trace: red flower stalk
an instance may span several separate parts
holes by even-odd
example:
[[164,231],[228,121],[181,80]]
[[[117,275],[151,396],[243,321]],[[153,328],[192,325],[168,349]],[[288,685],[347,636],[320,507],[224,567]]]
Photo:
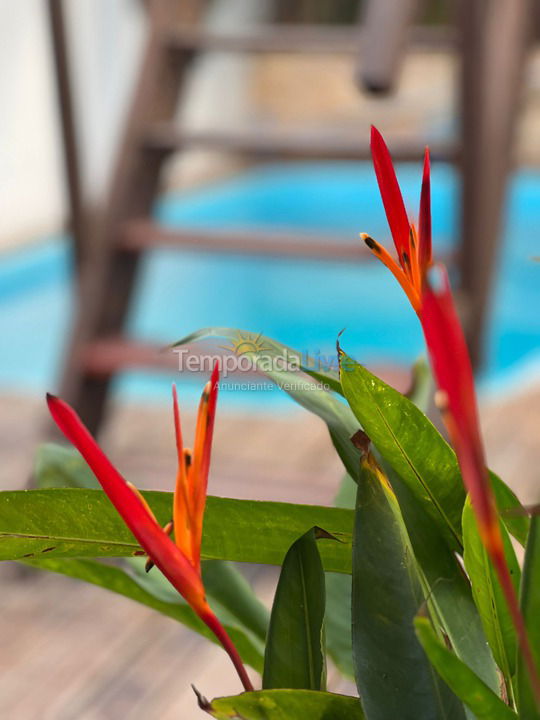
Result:
[[[100,483],[108,497],[148,557],[151,564],[155,564],[201,619],[212,631],[230,657],[245,689],[249,691],[253,688],[237,650],[222,625],[207,603],[201,574],[200,555],[203,522],[219,376],[219,371],[216,363],[210,380],[204,388],[199,407],[193,453],[183,448],[176,389],[173,385],[173,401],[178,462],[178,470],[174,499],[172,527],[161,528],[147,502],[134,486],[125,481],[96,442],[73,409],[59,398],[47,394],[48,407],[55,422],[67,439],[79,450]],[[169,536],[169,528],[174,530],[174,542]]]
[[397,263],[386,249],[367,234],[362,233],[361,237],[372,252],[387,266],[397,279],[416,312],[420,312],[423,278],[432,261],[430,193],[430,168],[429,149],[425,149],[424,168],[421,195],[418,233],[415,226],[409,221],[389,151],[381,134],[376,128],[371,127],[371,149],[376,176],[398,258]]
[[425,284],[420,317],[430,356],[432,367],[439,387],[437,404],[441,411],[451,440],[457,454],[464,484],[470,496],[481,537],[495,569],[509,609],[537,702],[540,708],[540,680],[529,641],[526,628],[505,556],[503,542],[495,500],[486,465],[483,444],[480,431],[472,368],[465,340],[454,304],[446,271],[442,265],[437,270],[440,275],[432,285],[429,278]]
[[[495,568],[510,612],[537,701],[540,708],[540,680],[527,634],[526,628],[504,553],[504,548],[496,505],[488,474],[480,429],[472,368],[466,343],[454,303],[446,271],[443,265],[438,265],[429,272],[432,262],[429,153],[426,148],[420,206],[418,245],[414,245],[415,233],[411,224],[408,245],[405,230],[407,217],[389,152],[379,132],[373,127],[371,145],[375,169],[388,220],[398,255],[400,268],[390,256],[390,263],[371,238],[365,238],[366,242],[394,274],[405,290],[420,319],[438,388],[437,399],[452,443],[456,451],[465,487],[470,496],[482,540]],[[415,258],[408,273],[408,257]]]

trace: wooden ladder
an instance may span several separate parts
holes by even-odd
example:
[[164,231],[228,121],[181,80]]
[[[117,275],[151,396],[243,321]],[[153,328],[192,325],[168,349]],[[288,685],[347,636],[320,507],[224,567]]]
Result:
[[[248,234],[233,232],[215,234],[208,230],[164,230],[151,221],[151,212],[158,193],[162,164],[172,153],[200,146],[263,159],[301,158],[366,159],[370,156],[367,139],[341,134],[313,137],[270,132],[185,131],[176,127],[173,120],[185,77],[196,54],[208,50],[257,53],[287,52],[304,53],[337,52],[359,55],[359,31],[353,27],[269,26],[244,35],[218,35],[198,29],[197,23],[178,25],[176,19],[180,4],[177,0],[147,0],[148,34],[140,70],[105,208],[85,231],[84,250],[80,255],[75,320],[61,388],[62,396],[76,408],[92,432],[97,432],[102,421],[111,381],[117,372],[127,367],[167,366],[168,362],[152,347],[124,337],[123,330],[142,254],[149,248],[165,246],[232,253],[343,259],[347,261],[364,260],[368,255],[359,243],[355,248],[334,238],[315,240],[298,236],[276,235],[255,231]],[[487,221],[488,206],[493,211],[493,198],[500,202],[502,184],[491,190],[490,202],[482,204],[482,217],[474,216],[473,197],[477,195],[484,158],[476,142],[488,122],[474,119],[465,102],[462,164],[472,179],[465,183],[465,223],[463,237],[468,239],[466,263],[474,261],[474,272],[462,273],[472,299],[477,294],[473,326],[478,339],[478,322],[482,326],[493,261],[486,262],[490,272],[482,272],[481,288],[477,276],[480,250],[470,253],[472,227]],[[507,112],[517,94],[518,53],[511,54],[512,72],[505,76],[505,134],[499,143],[504,155],[501,162],[507,164],[513,114]],[[478,55],[464,53],[464,100],[481,83],[476,68]],[[424,147],[390,141],[395,160],[419,160]],[[524,21],[520,10],[527,0],[511,0],[513,24],[516,48],[521,47]],[[437,159],[460,161],[454,145],[442,145],[431,150]],[[371,52],[368,62],[385,66],[385,58]],[[487,70],[488,56],[495,48],[488,47],[482,68]],[[474,28],[480,32],[482,19],[479,14]],[[496,231],[489,249],[494,256]],[[495,222],[495,212],[489,219],[491,228]],[[475,147],[473,164],[469,148]],[[402,0],[383,0],[391,4]],[[369,85],[369,66],[365,80]],[[382,81],[378,75],[377,91]],[[380,26],[372,30],[381,34]],[[55,5],[62,0],[49,0]],[[504,34],[508,42],[508,27]]]

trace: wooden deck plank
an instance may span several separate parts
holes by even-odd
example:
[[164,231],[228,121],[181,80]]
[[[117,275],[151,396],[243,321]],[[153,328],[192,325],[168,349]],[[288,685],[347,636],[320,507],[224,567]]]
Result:
[[[32,584],[14,576],[9,565],[0,565],[0,634],[3,651],[0,655],[0,717],[13,720],[107,720],[124,716],[125,720],[188,720],[205,717],[196,707],[190,681],[208,696],[237,691],[239,685],[224,653],[171,621],[125,599],[66,578],[45,575]],[[303,411],[266,415],[233,413],[221,406],[218,413],[210,490],[215,494],[305,502],[330,502],[342,473],[323,423]],[[482,405],[482,416],[490,465],[529,501],[540,500],[535,468],[540,460],[537,437],[540,414],[540,387]],[[175,474],[175,455],[170,408],[130,406],[116,409],[102,440],[125,475],[141,486],[171,489]],[[5,396],[0,408],[0,448],[4,462],[0,482],[4,488],[23,485],[43,416],[40,402]],[[276,569],[249,570],[259,595],[270,604],[276,579]],[[336,691],[353,692],[354,687],[329,670],[330,687]],[[186,439],[193,436],[194,414],[183,407]],[[508,427],[512,427],[512,440],[508,443]],[[12,422],[15,415],[24,421]]]

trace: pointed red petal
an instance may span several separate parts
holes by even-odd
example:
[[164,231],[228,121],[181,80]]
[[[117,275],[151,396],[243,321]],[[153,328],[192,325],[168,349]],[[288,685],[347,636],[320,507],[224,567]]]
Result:
[[248,691],[253,691],[253,687],[239,654],[230,637],[213,612],[208,608],[208,612],[201,618],[212,631],[215,635],[231,659],[245,690]]
[[453,300],[446,271],[442,266],[437,266],[438,277],[433,278],[439,283],[435,290],[427,277],[422,297],[420,317],[438,387],[443,392],[444,402],[451,424],[451,432],[463,473],[463,478],[481,524],[486,528],[493,522],[495,512],[488,483],[482,440],[480,434],[473,375],[467,347]]
[[155,520],[136,493],[132,490],[101,449],[73,409],[59,398],[48,395],[47,401],[52,417],[65,436],[79,451],[90,467],[112,503],[141,546],[172,584],[199,615],[207,608],[201,579],[188,561]]
[[419,262],[422,275],[426,272],[432,261],[432,236],[431,213],[430,167],[430,160],[429,149],[426,147],[424,159],[424,164],[419,215]]
[[443,411],[460,466],[465,487],[469,493],[481,536],[495,568],[515,627],[521,649],[536,697],[540,700],[540,680],[529,641],[526,628],[505,556],[497,509],[486,466],[483,446],[480,430],[472,369],[465,340],[454,304],[445,268],[441,267],[436,268],[439,272],[436,287],[431,286],[429,275],[424,285],[420,317],[430,355],[432,367],[439,388],[443,394]]
[[410,256],[409,241],[409,221],[389,151],[381,133],[372,125],[371,132],[371,153],[378,184],[392,236],[399,258],[405,253]]

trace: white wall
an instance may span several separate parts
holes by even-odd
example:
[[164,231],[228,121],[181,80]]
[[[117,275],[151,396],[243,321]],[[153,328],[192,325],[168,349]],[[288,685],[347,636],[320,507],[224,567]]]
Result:
[[[61,228],[66,210],[60,132],[45,0],[0,0],[0,247],[32,239],[49,232],[56,232]],[[101,198],[106,190],[115,147],[144,39],[145,19],[143,4],[140,0],[64,0],[77,115],[80,127],[83,183],[88,197],[93,200]],[[220,127],[235,125],[243,111],[242,98],[246,91],[246,60],[240,56],[235,57],[212,53],[199,59],[192,79],[189,101],[182,116],[189,125],[210,126],[218,116]],[[215,29],[236,31],[240,26],[261,21],[267,14],[268,0],[213,0],[207,23]],[[223,87],[227,87],[227,103],[221,98]]]
[[0,244],[12,242],[49,227],[59,224],[63,209],[63,194],[61,184],[61,163],[56,125],[55,108],[46,29],[45,4],[39,0],[27,0],[20,2],[0,0]]

